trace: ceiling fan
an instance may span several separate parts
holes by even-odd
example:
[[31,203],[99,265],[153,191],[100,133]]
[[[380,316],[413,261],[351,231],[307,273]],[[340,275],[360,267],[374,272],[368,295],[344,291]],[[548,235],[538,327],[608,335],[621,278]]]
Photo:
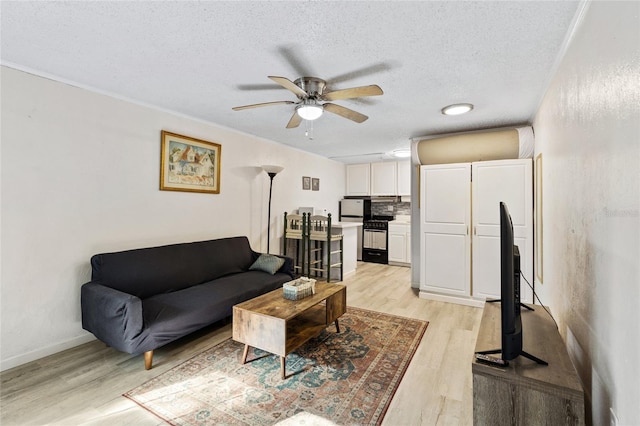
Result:
[[324,110],[333,113],[358,123],[364,122],[369,117],[351,109],[329,102],[321,102],[372,96],[383,95],[382,89],[376,85],[363,86],[326,92],[326,81],[315,77],[302,77],[292,81],[284,77],[274,76],[269,76],[270,79],[292,92],[298,97],[298,101],[277,101],[234,107],[233,111],[269,106],[287,104],[297,104],[296,109],[285,128],[297,128],[303,120],[314,120],[320,117]]

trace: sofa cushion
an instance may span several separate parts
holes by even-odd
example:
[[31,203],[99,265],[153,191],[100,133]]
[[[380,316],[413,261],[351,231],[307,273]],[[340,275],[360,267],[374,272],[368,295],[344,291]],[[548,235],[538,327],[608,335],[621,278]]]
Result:
[[274,274],[281,268],[285,261],[283,258],[276,256],[268,254],[261,254],[255,262],[250,266],[249,270],[257,270],[261,271],[266,272],[272,275]]
[[247,237],[234,237],[205,241],[170,245],[94,255],[91,260],[92,268],[92,280],[97,281],[104,285],[145,299],[153,295],[176,291],[232,274],[247,271],[255,259]]
[[153,335],[156,340],[155,344],[159,346],[200,328],[231,315],[232,311],[232,306],[270,291],[279,288],[291,278],[288,274],[280,273],[273,275],[260,271],[251,271],[220,278],[214,281],[195,286],[171,293],[156,295],[142,301],[145,328]]

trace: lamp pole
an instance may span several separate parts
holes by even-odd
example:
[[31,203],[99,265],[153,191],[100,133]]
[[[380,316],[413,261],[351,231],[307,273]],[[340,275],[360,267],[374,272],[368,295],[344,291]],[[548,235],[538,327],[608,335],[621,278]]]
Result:
[[271,252],[270,251],[270,220],[271,206],[272,192],[273,180],[277,173],[283,170],[284,167],[267,165],[263,165],[262,168],[268,175],[270,179],[269,197],[268,206],[268,216],[267,249],[267,253]]
[[268,228],[267,249],[267,253],[270,253],[270,222],[271,204],[272,192],[273,180],[276,174],[277,173],[269,172],[268,174],[270,178],[269,200],[268,205]]

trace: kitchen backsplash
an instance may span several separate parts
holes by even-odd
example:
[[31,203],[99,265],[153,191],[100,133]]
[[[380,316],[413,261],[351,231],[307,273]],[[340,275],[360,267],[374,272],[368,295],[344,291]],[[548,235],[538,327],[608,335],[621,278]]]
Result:
[[411,202],[372,202],[372,215],[394,215],[411,215]]

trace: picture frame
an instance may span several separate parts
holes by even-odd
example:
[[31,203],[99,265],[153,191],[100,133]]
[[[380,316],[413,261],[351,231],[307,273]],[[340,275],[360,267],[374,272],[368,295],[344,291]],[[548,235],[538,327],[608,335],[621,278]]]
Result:
[[311,188],[311,178],[307,176],[303,176],[302,179],[302,190],[310,190]]
[[320,179],[318,178],[312,178],[312,190],[315,191],[319,191],[319,187]]
[[543,194],[542,171],[542,152],[535,159],[535,182],[534,186],[535,192],[535,202],[534,206],[535,216],[535,274],[538,282],[542,284],[543,282],[543,216],[542,212],[543,206]]
[[162,130],[161,135],[161,157],[160,190],[220,194],[221,145],[220,144],[173,133]]

